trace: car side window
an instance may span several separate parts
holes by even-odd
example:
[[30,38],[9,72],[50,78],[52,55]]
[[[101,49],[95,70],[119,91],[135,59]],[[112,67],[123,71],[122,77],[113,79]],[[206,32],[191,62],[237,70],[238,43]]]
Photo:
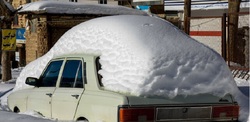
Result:
[[82,61],[80,60],[69,60],[67,61],[66,61],[62,75],[61,80],[59,87],[76,88],[83,88],[83,84],[82,71]]
[[100,57],[97,57],[95,62],[96,64],[97,75],[98,81],[101,87],[102,85],[103,87],[102,79],[102,75],[98,73],[99,71],[100,69],[101,71]]
[[47,68],[43,74],[40,78],[39,86],[42,87],[55,87],[56,85],[56,84],[58,77],[63,61],[64,60],[57,60],[59,61],[54,61],[49,64]]

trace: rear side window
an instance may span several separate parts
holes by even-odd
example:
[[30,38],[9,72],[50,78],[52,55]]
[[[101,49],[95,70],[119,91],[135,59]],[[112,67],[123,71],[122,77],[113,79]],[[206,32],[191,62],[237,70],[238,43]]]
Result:
[[97,57],[95,62],[96,64],[97,75],[98,81],[100,86],[103,86],[102,79],[102,75],[98,73],[101,69],[102,65],[101,67],[100,61],[100,57]]
[[62,75],[61,80],[59,87],[76,88],[83,88],[83,80],[82,73],[83,75],[82,70],[82,61],[80,60],[69,60],[67,61],[66,61]]
[[39,86],[42,87],[55,87],[56,85],[56,84],[58,77],[63,61],[64,60],[60,60],[58,61],[54,61],[49,64],[47,68],[43,74],[40,78]]

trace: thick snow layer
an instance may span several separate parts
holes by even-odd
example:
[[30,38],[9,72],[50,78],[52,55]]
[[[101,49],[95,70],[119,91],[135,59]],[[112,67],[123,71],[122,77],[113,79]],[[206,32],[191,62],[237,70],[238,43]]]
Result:
[[[46,55],[31,63],[25,68],[18,79],[16,89],[20,88],[18,83],[24,83],[26,76],[32,75],[38,77],[41,73],[46,64],[52,57],[64,54],[72,54],[83,53],[100,55],[100,60],[103,68],[100,72],[103,76],[103,83],[106,89],[138,95],[162,95],[170,97],[174,97],[178,94],[196,94],[209,92],[220,95],[231,92],[236,88],[236,85],[232,78],[231,73],[221,56],[211,49],[197,42],[169,23],[158,18],[143,16],[123,15],[125,16],[116,16],[99,18],[81,24],[73,28],[61,37],[55,45]],[[30,72],[31,68],[35,72]],[[33,69],[39,69],[36,71]]]
[[[203,93],[209,93],[220,96],[229,93],[233,94],[240,104],[244,104],[248,108],[247,102],[248,98],[240,99],[242,97],[239,91],[228,67],[222,57],[210,48],[189,37],[173,25],[166,21],[155,17],[128,15],[122,15],[120,16],[116,16],[104,17],[88,21],[74,27],[63,35],[54,46],[47,54],[26,66],[21,73],[17,80],[17,82],[14,90],[18,90],[27,87],[24,82],[27,76],[39,77],[42,71],[50,59],[56,56],[67,54],[77,54],[82,53],[100,55],[100,61],[102,65],[102,69],[99,73],[103,76],[102,82],[107,90],[141,96],[150,96],[155,95],[173,98],[174,97],[179,94],[186,95],[191,95]],[[243,120],[248,118],[248,111],[242,118]]]
[[33,13],[37,13],[41,14],[43,13],[56,14],[88,14],[107,15],[122,15],[126,14],[143,15],[147,15],[147,13],[142,11],[137,10],[122,6],[118,6],[103,4],[88,4],[69,2],[49,1],[39,1],[37,2],[32,2],[28,4],[23,5],[21,9],[17,12],[22,13],[29,13],[29,12]]

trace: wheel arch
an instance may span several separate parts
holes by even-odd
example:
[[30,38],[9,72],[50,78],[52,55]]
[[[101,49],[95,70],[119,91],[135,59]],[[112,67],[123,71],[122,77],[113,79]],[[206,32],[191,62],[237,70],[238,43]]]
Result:
[[78,117],[76,121],[83,121],[86,122],[84,121],[88,122],[88,119],[84,117]]
[[20,110],[16,105],[13,109],[13,112],[18,113],[20,112]]

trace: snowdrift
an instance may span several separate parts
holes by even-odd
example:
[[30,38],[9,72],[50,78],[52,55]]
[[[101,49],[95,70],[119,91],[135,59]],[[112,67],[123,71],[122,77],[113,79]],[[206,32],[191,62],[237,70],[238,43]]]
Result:
[[39,77],[47,62],[55,56],[66,54],[76,54],[80,53],[100,55],[100,59],[102,66],[102,70],[99,72],[103,77],[102,81],[106,89],[114,91],[136,95],[150,96],[155,95],[170,97],[174,97],[178,94],[189,95],[203,93],[210,93],[221,96],[227,93],[233,93],[237,88],[230,71],[221,56],[211,49],[191,38],[170,23],[156,17],[129,15],[121,15],[94,19],[83,23],[74,27],[63,35],[49,52],[42,57],[26,66],[17,80],[16,90],[24,88],[24,82],[27,76]]

